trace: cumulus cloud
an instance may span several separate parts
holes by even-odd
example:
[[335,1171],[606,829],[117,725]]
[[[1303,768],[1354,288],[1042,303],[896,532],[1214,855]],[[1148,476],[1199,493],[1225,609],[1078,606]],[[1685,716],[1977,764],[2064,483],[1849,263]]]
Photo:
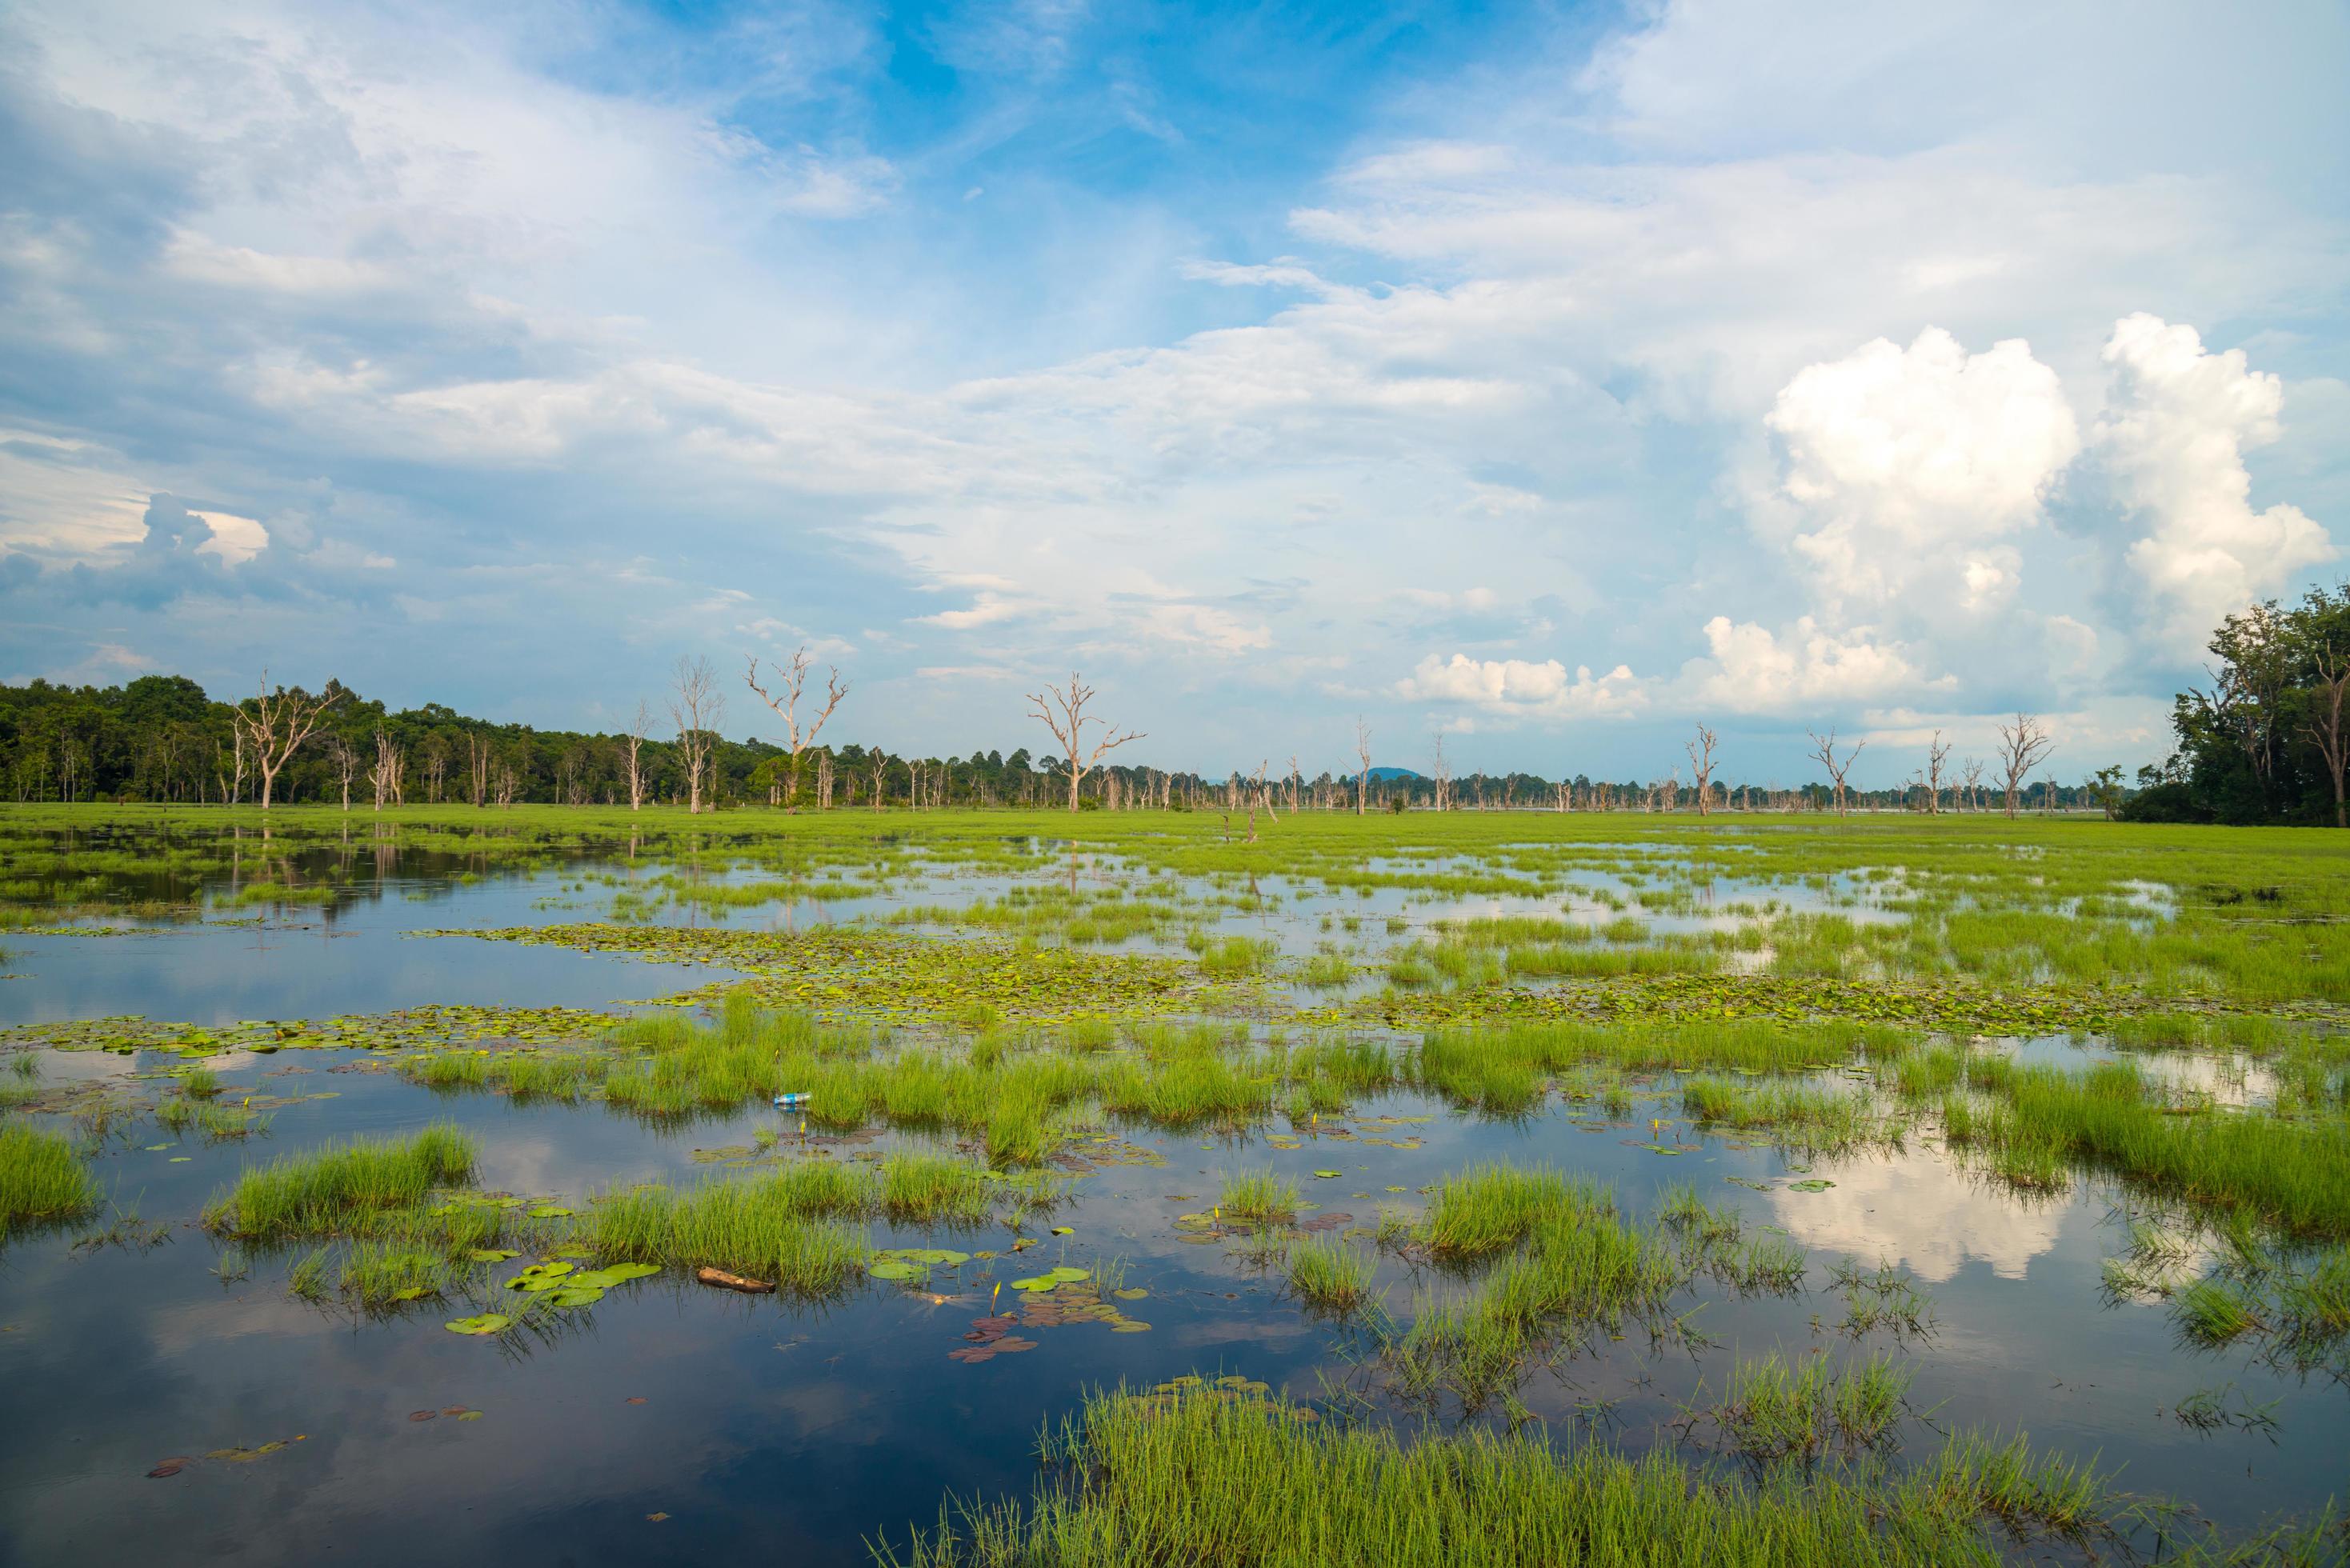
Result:
[[2117,322],[2103,353],[2114,375],[2113,400],[2095,427],[2095,441],[2120,502],[2148,529],[2128,547],[2127,560],[2160,608],[2164,639],[2176,651],[2192,656],[2222,617],[2281,588],[2294,571],[2335,558],[2335,549],[2325,529],[2293,504],[2280,504],[2254,512],[2243,452],[2278,440],[2283,393],[2278,376],[2251,370],[2242,349],[2209,353],[2195,328],[2137,312]]
[[2020,556],[1995,540],[2037,524],[2048,492],[2080,449],[2076,424],[2055,372],[2034,358],[2026,341],[2012,338],[1970,356],[1950,332],[1929,327],[1905,350],[1880,337],[1842,358],[1803,369],[1781,391],[1765,423],[1784,443],[1786,461],[1782,493],[1801,519],[1789,545],[1809,567],[1834,608],[1904,604],[1923,589],[1935,602],[1978,612],[2003,605],[2019,585]]
[[1449,659],[1432,653],[1421,660],[1412,674],[1395,683],[1394,694],[1406,701],[1461,704],[1490,714],[1547,720],[1630,717],[1647,707],[1647,687],[1622,663],[1596,679],[1588,666],[1578,666],[1571,677],[1559,660],[1476,659],[1457,652]]
[[[1903,647],[1880,640],[1875,628],[1859,627],[1840,632],[1828,630],[1809,615],[1782,631],[1718,615],[1704,625],[1710,656],[1690,661],[1683,669],[1679,685],[1697,706],[1743,713],[1780,713],[1799,703],[1839,708],[1871,701],[1921,682],[1922,675]],[[1944,689],[1955,684],[1946,677],[1922,684]]]

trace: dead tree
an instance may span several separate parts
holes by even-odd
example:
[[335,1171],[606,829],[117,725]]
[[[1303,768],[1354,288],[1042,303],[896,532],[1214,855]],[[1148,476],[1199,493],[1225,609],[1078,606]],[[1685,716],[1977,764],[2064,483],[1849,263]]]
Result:
[[631,812],[639,811],[646,793],[647,773],[642,754],[651,723],[652,717],[647,703],[640,698],[626,737],[626,771]]
[[486,738],[471,733],[467,735],[468,754],[468,774],[472,805],[478,809],[486,805],[489,793],[492,755],[491,747]]
[[1928,766],[1926,773],[1929,815],[1939,815],[1943,773],[1951,749],[1950,745],[1941,740],[1940,732],[1937,729],[1929,743]]
[[387,803],[400,804],[403,794],[404,758],[402,749],[393,743],[389,733],[380,726],[375,732],[376,762],[368,771],[368,777],[374,794],[374,809],[380,812]]
[[1970,757],[1962,763],[1962,776],[1964,783],[1964,797],[1968,803],[1968,809],[1979,812],[1981,808],[1980,787],[1984,763]]
[[[1043,694],[1027,694],[1034,706],[1030,716],[1045,722],[1066,756],[1069,765],[1069,811],[1078,811],[1079,787],[1085,774],[1103,754],[1131,741],[1146,737],[1140,732],[1117,732],[1103,721],[1086,716],[1084,707],[1096,695],[1095,689],[1083,685],[1079,674],[1074,670],[1066,689],[1047,684]],[[1087,753],[1082,749],[1082,731],[1087,723],[1103,724],[1105,733]]]
[[1693,768],[1699,814],[1701,817],[1709,815],[1711,779],[1714,766],[1713,754],[1716,748],[1717,734],[1700,722],[1696,726],[1696,737],[1684,744]]
[[350,792],[352,782],[359,771],[359,753],[348,739],[339,734],[332,734],[328,739],[328,757],[339,781],[341,795],[341,809],[347,814],[350,808]]
[[436,734],[428,741],[424,759],[429,804],[437,805],[442,801],[445,787],[445,779],[449,763],[447,745],[443,738]]
[[1359,763],[1357,780],[1357,816],[1365,815],[1367,807],[1367,782],[1371,753],[1371,732],[1364,718],[1358,714],[1357,728],[1357,747]]
[[1299,803],[1300,772],[1296,756],[1293,753],[1289,760],[1288,777],[1290,808],[1293,817],[1298,814]]
[[758,659],[747,655],[746,685],[785,722],[791,767],[789,809],[796,811],[802,752],[814,742],[824,725],[850,690],[836,668],[828,666],[826,698],[823,706],[802,733],[795,711],[806,680],[810,661],[805,644],[795,651],[787,666],[775,665],[776,688],[772,693],[758,681]]
[[723,719],[725,702],[714,671],[705,657],[690,660],[681,656],[676,664],[667,706],[679,734],[679,754],[685,766],[689,787],[690,815],[702,812],[705,775],[716,740],[715,728]]
[[[343,690],[331,680],[325,693],[314,698],[298,689],[270,688],[265,669],[259,693],[233,711],[239,740],[250,739],[262,785],[259,804],[265,812],[271,807],[276,778],[303,742],[309,737],[325,713],[339,701]],[[238,772],[240,795],[244,771],[241,743]]]
[[1440,813],[1447,808],[1450,779],[1449,765],[1444,754],[1441,732],[1432,734],[1433,808]]
[[2035,715],[2018,713],[2012,724],[2002,724],[1998,728],[2001,740],[2001,765],[2005,775],[2003,803],[2006,815],[2012,819],[2017,815],[2022,791],[2030,775],[2053,749],[2054,742]]
[[869,766],[873,810],[878,813],[883,811],[883,797],[888,755],[878,746],[870,754]]
[[2337,828],[2350,826],[2350,814],[2345,814],[2345,772],[2350,772],[2350,736],[2345,736],[2345,698],[2350,698],[2350,662],[2336,658],[2330,645],[2319,651],[2316,663],[2319,680],[2313,691],[2314,722],[2303,730],[2317,747],[2324,762],[2334,798]]
[[1849,769],[1866,744],[1865,741],[1856,742],[1839,763],[1835,752],[1836,733],[1833,727],[1825,740],[1814,732],[1806,731],[1816,749],[1810,754],[1821,763],[1832,779],[1835,808],[1840,816],[1846,813],[1846,778]]

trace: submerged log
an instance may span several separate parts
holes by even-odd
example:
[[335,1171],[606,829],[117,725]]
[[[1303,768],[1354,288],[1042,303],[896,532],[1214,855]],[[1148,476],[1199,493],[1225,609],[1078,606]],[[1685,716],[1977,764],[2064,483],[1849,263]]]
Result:
[[775,1283],[748,1278],[707,1266],[697,1268],[695,1277],[703,1283],[747,1293],[762,1293],[775,1292]]

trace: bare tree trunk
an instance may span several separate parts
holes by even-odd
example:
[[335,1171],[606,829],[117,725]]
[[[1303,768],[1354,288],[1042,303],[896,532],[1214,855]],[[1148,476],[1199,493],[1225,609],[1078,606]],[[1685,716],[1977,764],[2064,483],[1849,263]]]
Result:
[[702,813],[705,775],[716,739],[715,731],[724,713],[724,699],[717,685],[716,676],[706,657],[691,660],[681,656],[673,671],[669,710],[679,732],[679,753],[687,772],[690,815]]
[[2042,726],[2037,716],[2019,713],[2012,725],[2003,724],[1999,728],[2002,748],[2001,764],[2005,774],[2004,804],[2006,815],[2013,820],[2019,809],[2021,792],[2033,769],[2053,750],[2054,741]]
[[1710,784],[1713,765],[1713,755],[1716,746],[1716,734],[1700,722],[1696,727],[1696,739],[1684,743],[1694,771],[1699,815],[1702,817],[1710,814]]
[[[265,670],[260,694],[234,710],[240,735],[250,735],[262,781],[261,807],[265,811],[271,807],[276,778],[303,742],[308,738],[326,711],[338,701],[342,691],[330,680],[327,692],[314,699],[297,689],[290,693],[281,686],[271,691]],[[241,792],[243,771],[241,745],[239,749],[239,780]]]
[[[1145,736],[1140,732],[1119,733],[1103,721],[1087,718],[1084,706],[1096,695],[1095,689],[1083,685],[1080,675],[1074,670],[1066,689],[1046,684],[1044,693],[1027,694],[1034,706],[1030,715],[1046,723],[1056,742],[1064,748],[1070,769],[1068,808],[1073,814],[1079,809],[1079,786],[1087,770],[1107,752]],[[1082,751],[1082,728],[1087,722],[1104,723],[1105,735],[1088,753]]]

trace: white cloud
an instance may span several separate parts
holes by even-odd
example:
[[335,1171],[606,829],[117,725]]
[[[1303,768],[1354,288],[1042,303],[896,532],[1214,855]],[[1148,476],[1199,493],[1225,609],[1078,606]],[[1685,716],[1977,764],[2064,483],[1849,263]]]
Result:
[[1411,675],[1395,683],[1394,695],[1406,701],[1463,703],[1492,714],[1537,719],[1624,718],[1640,712],[1648,703],[1645,684],[1621,663],[1596,679],[1588,666],[1578,666],[1571,677],[1559,660],[1475,659],[1458,652],[1449,659],[1432,653],[1421,660]]
[[1790,544],[1826,592],[1828,607],[1882,607],[1926,593],[1971,612],[1998,607],[2017,587],[2021,561],[2013,549],[1991,542],[2035,524],[2049,490],[2080,449],[2075,421],[2054,372],[2033,358],[2026,342],[2011,338],[1971,357],[1949,332],[1929,327],[1905,350],[1880,337],[1841,359],[1807,366],[1782,389],[1765,423],[1784,441],[1787,465],[1781,489],[1801,520]]
[[[1700,709],[1720,708],[1741,713],[1780,713],[1799,703],[1842,709],[1919,684],[1921,675],[1902,646],[1880,641],[1874,628],[1857,627],[1843,632],[1828,631],[1808,615],[1781,633],[1753,622],[1733,623],[1728,617],[1715,616],[1703,628],[1711,655],[1685,664],[1679,682],[1689,701]],[[1954,684],[1946,677],[1923,685],[1946,688]]]
[[2162,607],[2164,637],[2175,651],[2189,656],[2202,646],[2221,618],[2282,587],[2295,571],[2334,558],[2336,551],[2324,528],[2290,504],[2252,511],[2243,451],[2278,440],[2283,386],[2277,376],[2251,370],[2241,349],[2208,353],[2194,328],[2138,312],[2117,322],[2103,355],[2115,375],[2112,402],[2095,427],[2095,441],[2122,504],[2149,528],[2128,547],[2128,561]]
[[233,567],[250,560],[271,544],[269,533],[260,521],[220,511],[191,511],[191,514],[205,522],[213,537],[196,548],[198,554],[213,554]]

